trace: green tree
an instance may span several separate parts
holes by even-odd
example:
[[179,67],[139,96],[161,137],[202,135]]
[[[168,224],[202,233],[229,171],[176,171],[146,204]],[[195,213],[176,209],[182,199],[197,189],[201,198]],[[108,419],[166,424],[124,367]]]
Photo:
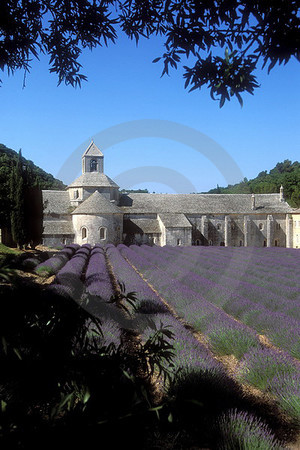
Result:
[[25,188],[23,168],[22,155],[20,149],[18,159],[16,167],[14,167],[11,173],[10,187],[11,187],[10,195],[11,205],[11,227],[12,235],[13,239],[17,245],[21,250],[26,242],[26,233],[25,210]]
[[300,208],[300,186],[299,188],[297,187],[293,192],[291,196],[291,205],[294,207]]
[[33,250],[36,246],[42,242],[43,225],[43,205],[42,192],[39,184],[37,180],[33,183],[30,179],[25,189],[25,216],[26,238],[26,243],[30,245]]
[[20,149],[19,153],[17,163],[11,172],[10,183],[10,221],[12,237],[19,248],[29,245],[33,248],[41,242],[43,229],[43,209],[42,192],[37,179],[34,180],[31,168],[26,166]]
[[252,94],[259,85],[254,73],[260,64],[268,67],[268,72],[278,64],[287,63],[292,56],[299,58],[300,31],[299,0],[260,1],[256,0],[205,0],[201,2],[193,0],[70,0],[66,1],[46,0],[11,0],[0,4],[0,67],[11,73],[18,69],[23,69],[26,74],[30,69],[30,60],[39,57],[39,52],[50,55],[50,71],[58,74],[58,83],[64,82],[73,86],[81,85],[86,76],[81,73],[81,65],[78,60],[83,49],[115,43],[118,36],[123,33],[129,38],[138,42],[141,37],[149,38],[158,34],[164,38],[164,53],[153,61],[162,61],[163,65],[162,74],[168,74],[170,69],[175,69],[183,63],[184,70],[185,86],[192,90],[207,86],[213,99],[218,99],[221,106],[234,95],[242,105],[241,93],[248,92]]
[[285,199],[294,207],[299,207],[300,177],[300,164],[298,161],[292,162],[288,159],[278,163],[277,162],[276,166],[267,173],[267,171],[261,171],[256,178],[249,180],[245,177],[243,181],[234,185],[229,185],[226,187],[218,187],[218,189],[213,189],[208,192],[210,193],[216,193],[220,192],[229,194],[232,193],[255,193],[259,194],[266,193],[278,193],[281,185],[283,186]]

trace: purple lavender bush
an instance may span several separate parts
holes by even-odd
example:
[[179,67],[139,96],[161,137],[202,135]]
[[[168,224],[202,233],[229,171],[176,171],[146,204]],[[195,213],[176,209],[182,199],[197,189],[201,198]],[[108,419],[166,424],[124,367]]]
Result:
[[296,427],[300,430],[300,373],[287,374],[279,375],[275,376],[268,384],[267,390],[277,397],[277,399],[282,410],[286,412],[294,421]]
[[102,298],[103,300],[107,301],[111,298],[114,293],[111,282],[104,254],[100,251],[101,252],[95,252],[90,256],[87,267],[85,275],[85,287],[88,293]]
[[45,261],[39,264],[35,268],[35,273],[41,276],[50,276],[56,274],[66,263],[75,253],[75,247],[71,246],[67,246],[62,250],[54,254],[54,255]]
[[242,358],[238,375],[240,381],[249,383],[263,391],[265,391],[272,383],[273,377],[293,375],[300,372],[293,360],[286,354],[267,348],[263,348],[255,349],[257,348],[251,350]]
[[248,450],[283,450],[284,448],[282,444],[278,441],[273,433],[266,423],[258,417],[245,411],[241,411],[237,409],[233,409],[221,415],[217,421],[216,428],[220,437],[218,445],[218,449],[223,450],[243,449]]

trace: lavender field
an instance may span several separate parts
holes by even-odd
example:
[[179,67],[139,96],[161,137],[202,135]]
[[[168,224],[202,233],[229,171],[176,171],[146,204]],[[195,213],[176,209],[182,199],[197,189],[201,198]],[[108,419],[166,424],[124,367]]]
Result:
[[[279,248],[164,247],[112,245],[91,247],[87,244],[81,247],[74,244],[35,268],[36,273],[48,272],[56,277],[48,289],[64,292],[78,301],[87,293],[93,296],[94,314],[105,318],[103,327],[105,343],[118,342],[123,327],[133,327],[144,341],[154,332],[146,319],[150,317],[157,326],[161,323],[173,330],[174,338],[172,342],[175,354],[172,364],[166,362],[173,383],[162,383],[161,390],[169,396],[172,384],[173,394],[177,383],[192,376],[200,380],[209,380],[210,389],[221,390],[218,395],[227,397],[237,389],[247,392],[261,392],[278,410],[296,430],[300,426],[300,250]],[[231,434],[229,439],[241,439],[241,448],[284,448],[268,426],[233,404],[231,409],[220,410],[216,419],[220,431]],[[136,292],[136,303],[127,305],[127,320],[116,311],[116,306],[109,302],[113,295],[123,284],[127,292]],[[257,440],[265,442],[264,446],[254,447]],[[206,399],[204,389],[200,394]]]

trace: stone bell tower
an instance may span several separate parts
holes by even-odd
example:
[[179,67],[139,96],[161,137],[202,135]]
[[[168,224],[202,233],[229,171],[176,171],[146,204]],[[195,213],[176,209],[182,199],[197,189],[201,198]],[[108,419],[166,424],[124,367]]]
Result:
[[103,173],[104,171],[104,156],[103,154],[96,145],[93,140],[92,140],[90,144],[82,156],[82,174],[92,172]]

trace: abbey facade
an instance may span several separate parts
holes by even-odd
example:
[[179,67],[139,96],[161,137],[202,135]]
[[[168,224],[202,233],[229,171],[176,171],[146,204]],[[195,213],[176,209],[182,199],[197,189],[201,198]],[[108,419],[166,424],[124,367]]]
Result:
[[43,241],[44,245],[53,247],[74,242],[79,244],[112,243],[138,244],[147,243],[161,246],[170,245],[264,246],[269,247],[275,246],[300,248],[300,210],[292,209],[284,199],[282,187],[279,193],[265,194],[146,194],[139,193],[121,194],[118,185],[103,172],[104,155],[92,141],[82,156],[82,174],[63,191],[43,190],[44,212],[44,226]]

